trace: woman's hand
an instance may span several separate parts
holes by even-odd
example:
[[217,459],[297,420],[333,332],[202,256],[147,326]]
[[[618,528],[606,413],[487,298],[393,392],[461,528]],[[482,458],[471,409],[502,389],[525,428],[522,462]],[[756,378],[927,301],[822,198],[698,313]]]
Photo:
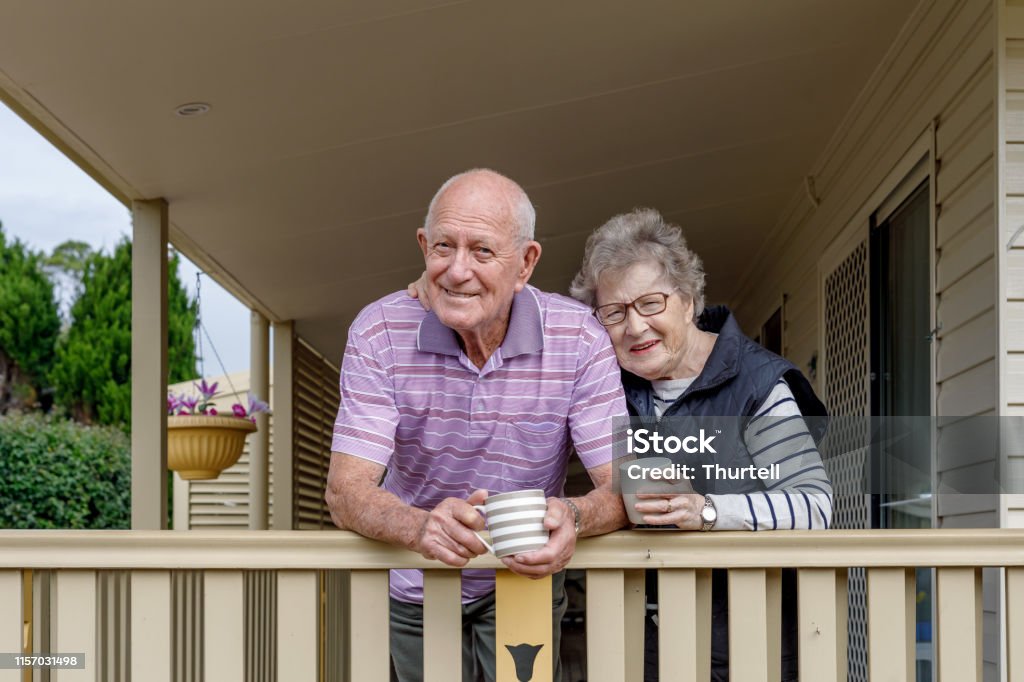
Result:
[[655,525],[675,525],[684,530],[700,530],[703,526],[701,512],[705,504],[705,499],[703,495],[695,493],[690,493],[675,495],[671,494],[641,493],[636,495],[638,500],[635,506],[636,510],[644,514],[644,523]]
[[427,287],[426,273],[425,270],[417,280],[407,285],[407,293],[411,298],[418,299],[425,310],[430,311],[431,307]]

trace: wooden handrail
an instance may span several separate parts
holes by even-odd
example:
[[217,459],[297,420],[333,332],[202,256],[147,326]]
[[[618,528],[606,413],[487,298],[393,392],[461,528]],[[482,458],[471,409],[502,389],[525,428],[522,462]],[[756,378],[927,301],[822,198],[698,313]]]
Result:
[[[942,529],[938,530],[858,530],[686,533],[624,531],[579,541],[570,568],[795,568],[1024,566],[1024,529]],[[336,569],[445,568],[444,564],[347,532],[271,531],[53,531],[5,530],[0,531],[0,568],[167,569]],[[502,568],[502,564],[491,556],[481,556],[469,563],[473,568]]]

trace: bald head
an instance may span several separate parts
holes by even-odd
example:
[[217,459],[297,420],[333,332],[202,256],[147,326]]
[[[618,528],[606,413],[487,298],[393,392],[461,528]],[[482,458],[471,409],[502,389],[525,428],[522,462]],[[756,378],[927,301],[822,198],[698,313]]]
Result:
[[478,204],[485,205],[490,211],[503,213],[506,220],[516,228],[517,241],[522,242],[530,241],[534,238],[536,214],[531,202],[522,187],[512,180],[501,174],[489,169],[472,169],[453,176],[446,181],[435,194],[430,203],[424,226],[429,233],[437,218],[439,207],[452,203],[467,206]]

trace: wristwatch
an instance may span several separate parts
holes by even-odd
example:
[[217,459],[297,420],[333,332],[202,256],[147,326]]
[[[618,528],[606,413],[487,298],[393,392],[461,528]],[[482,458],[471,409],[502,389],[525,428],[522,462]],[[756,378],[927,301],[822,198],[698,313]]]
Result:
[[578,536],[580,530],[581,516],[580,508],[569,498],[561,498],[561,501],[573,512],[574,518],[574,526],[575,532]]
[[703,523],[701,529],[703,531],[710,531],[714,525],[717,519],[717,511],[710,496],[705,495],[705,502],[700,514],[701,519]]

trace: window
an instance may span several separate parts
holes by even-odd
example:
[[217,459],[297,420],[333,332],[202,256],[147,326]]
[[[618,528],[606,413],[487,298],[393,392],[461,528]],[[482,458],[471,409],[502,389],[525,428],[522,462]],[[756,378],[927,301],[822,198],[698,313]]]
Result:
[[762,327],[759,339],[759,343],[768,350],[779,355],[783,355],[783,309],[781,305],[772,314]]

